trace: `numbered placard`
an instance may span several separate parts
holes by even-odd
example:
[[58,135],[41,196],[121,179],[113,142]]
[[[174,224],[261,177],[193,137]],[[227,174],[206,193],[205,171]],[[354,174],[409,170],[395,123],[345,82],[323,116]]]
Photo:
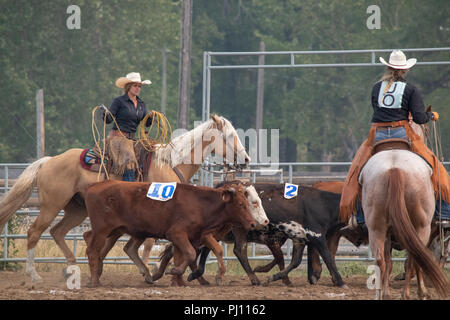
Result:
[[165,201],[171,200],[173,196],[176,188],[177,183],[175,182],[166,183],[158,182],[153,182],[150,186],[147,193],[147,197],[154,200]]
[[298,192],[298,185],[295,184],[285,183],[284,193],[284,197],[287,199],[291,199],[297,196]]

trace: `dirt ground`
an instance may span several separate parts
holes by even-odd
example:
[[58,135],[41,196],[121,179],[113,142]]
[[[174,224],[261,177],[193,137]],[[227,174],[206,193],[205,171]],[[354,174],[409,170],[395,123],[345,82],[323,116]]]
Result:
[[[239,276],[225,275],[223,284],[219,286],[215,284],[214,276],[206,274],[205,278],[212,283],[208,286],[202,286],[195,282],[190,283],[185,287],[170,287],[170,276],[165,276],[153,285],[147,285],[137,272],[107,272],[101,279],[101,288],[87,288],[88,276],[85,272],[81,274],[81,290],[69,290],[63,277],[60,272],[39,272],[43,279],[41,283],[33,284],[24,271],[15,272],[7,271],[0,271],[0,300],[7,300],[144,300],[282,300],[372,300],[375,295],[375,290],[369,290],[366,285],[367,276],[350,276],[344,279],[350,288],[346,289],[334,287],[329,277],[322,277],[317,285],[308,284],[306,277],[290,277],[293,284],[293,287],[287,287],[279,281],[271,283],[267,286],[251,286],[247,276]],[[403,286],[403,281],[391,281],[392,299],[401,299],[401,293]],[[412,298],[417,299],[416,283],[413,279]],[[263,283],[267,279],[267,275],[259,274],[259,278]],[[438,299],[434,289],[429,289],[433,299]]]

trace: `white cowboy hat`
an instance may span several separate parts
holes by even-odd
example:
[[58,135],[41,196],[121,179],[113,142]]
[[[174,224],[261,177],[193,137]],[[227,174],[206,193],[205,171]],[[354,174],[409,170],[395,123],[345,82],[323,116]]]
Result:
[[384,64],[394,69],[409,69],[416,64],[417,60],[417,59],[413,58],[406,60],[406,57],[404,53],[400,50],[395,50],[390,54],[389,63],[388,63],[381,57],[379,57],[379,61]]
[[115,83],[117,87],[122,88],[128,83],[132,82],[135,83],[139,83],[143,85],[148,85],[152,83],[150,80],[147,80],[141,81],[141,77],[139,73],[133,72],[128,74],[127,73],[126,77],[121,77],[117,79]]

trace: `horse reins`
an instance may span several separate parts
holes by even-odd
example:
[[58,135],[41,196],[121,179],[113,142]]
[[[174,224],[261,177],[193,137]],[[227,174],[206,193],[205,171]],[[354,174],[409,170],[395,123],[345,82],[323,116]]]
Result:
[[[444,228],[442,224],[442,193],[440,181],[440,176],[439,171],[438,169],[437,178],[438,176],[439,200],[439,236],[441,247],[441,257],[444,256],[445,252],[444,243],[445,245],[444,232]],[[443,157],[442,147],[441,142],[440,130],[435,122],[433,121],[432,123],[435,146],[435,153],[438,160],[443,161],[442,157]]]

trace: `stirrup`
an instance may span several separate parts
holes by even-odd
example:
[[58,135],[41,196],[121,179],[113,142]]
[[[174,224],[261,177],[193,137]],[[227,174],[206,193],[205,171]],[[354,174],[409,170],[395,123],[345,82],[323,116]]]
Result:
[[446,229],[450,228],[450,220],[443,220],[441,221],[436,221],[437,226],[438,225],[440,225],[445,229]]

